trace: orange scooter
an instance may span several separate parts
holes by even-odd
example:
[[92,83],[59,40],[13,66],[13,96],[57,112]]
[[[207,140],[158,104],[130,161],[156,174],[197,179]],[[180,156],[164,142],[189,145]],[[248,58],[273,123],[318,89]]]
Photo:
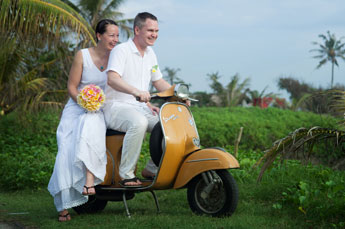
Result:
[[96,195],[90,196],[88,202],[83,205],[73,208],[78,213],[90,213],[100,211],[104,209],[108,201],[123,201],[128,218],[130,214],[127,204],[127,200],[132,199],[137,192],[149,191],[152,193],[158,212],[160,211],[158,200],[154,192],[156,190],[176,189],[187,188],[187,197],[191,210],[197,214],[202,214],[219,217],[229,216],[236,210],[238,199],[238,188],[236,182],[227,169],[239,168],[239,163],[232,155],[219,147],[200,149],[200,141],[195,122],[189,108],[185,103],[186,99],[194,101],[189,96],[188,86],[183,84],[178,84],[163,92],[154,94],[150,99],[162,99],[166,102],[160,108],[159,121],[154,127],[150,137],[150,152],[152,160],[158,167],[158,171],[153,180],[144,180],[142,187],[123,187],[119,185],[120,178],[119,173],[119,164],[121,160],[121,151],[124,137],[124,133],[112,130],[107,130],[106,144],[107,148],[107,170],[104,182],[96,187]]

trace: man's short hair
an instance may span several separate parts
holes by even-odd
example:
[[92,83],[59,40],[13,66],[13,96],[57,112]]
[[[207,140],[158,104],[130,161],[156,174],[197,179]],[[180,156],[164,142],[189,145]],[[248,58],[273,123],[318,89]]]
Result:
[[134,20],[133,26],[133,30],[134,30],[136,26],[140,29],[143,27],[146,21],[146,19],[150,19],[156,21],[158,21],[157,17],[150,13],[146,12],[142,12],[137,14]]

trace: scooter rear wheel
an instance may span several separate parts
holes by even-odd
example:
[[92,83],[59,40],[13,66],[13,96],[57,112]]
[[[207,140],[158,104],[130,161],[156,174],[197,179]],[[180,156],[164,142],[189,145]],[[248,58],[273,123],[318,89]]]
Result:
[[235,210],[237,206],[238,200],[238,188],[235,180],[227,170],[218,170],[214,171],[210,171],[212,175],[214,180],[216,181],[213,187],[208,185],[201,174],[192,179],[188,186],[187,197],[191,210],[195,213],[199,215],[203,215],[203,214],[215,217],[219,217],[230,216]]
[[103,200],[97,199],[95,195],[91,195],[93,196],[89,196],[88,202],[87,202],[84,204],[79,206],[73,207],[74,211],[75,211],[79,214],[92,213],[100,212],[101,211],[105,208],[107,204],[107,200]]

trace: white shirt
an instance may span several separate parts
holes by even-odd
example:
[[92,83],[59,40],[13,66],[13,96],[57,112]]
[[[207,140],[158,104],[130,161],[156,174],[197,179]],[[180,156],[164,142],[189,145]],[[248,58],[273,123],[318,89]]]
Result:
[[[118,45],[111,51],[109,59],[107,71],[114,71],[118,73],[125,82],[134,87],[140,90],[145,91],[149,91],[149,86],[151,81],[155,81],[162,78],[162,74],[158,66],[156,55],[151,47],[147,47],[145,51],[144,56],[141,56],[137,48],[132,39],[130,39],[126,42]],[[127,103],[132,104],[140,104],[132,95],[124,93],[117,91],[109,86],[107,86],[106,91],[106,97],[107,101],[111,101]]]

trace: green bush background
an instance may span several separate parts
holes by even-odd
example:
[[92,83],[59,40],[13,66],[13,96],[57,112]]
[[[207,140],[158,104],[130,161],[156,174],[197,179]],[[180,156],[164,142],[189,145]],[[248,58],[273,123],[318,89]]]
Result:
[[[229,150],[233,149],[233,144],[241,126],[244,127],[243,135],[240,145],[240,152],[245,151],[259,152],[260,156],[262,151],[270,147],[274,141],[285,136],[294,130],[300,127],[305,127],[320,126],[324,127],[335,128],[337,120],[329,116],[322,116],[311,113],[297,112],[272,108],[267,109],[263,109],[253,108],[205,108],[192,108],[194,117],[197,124],[202,147],[220,146]],[[13,189],[20,189],[25,187],[36,188],[45,188],[51,175],[57,151],[56,138],[56,131],[61,111],[51,111],[30,116],[25,119],[19,114],[14,113],[0,118],[0,168],[1,166],[0,175],[1,179],[0,184],[0,188]],[[147,140],[145,141],[141,158],[148,158],[149,156]]]

